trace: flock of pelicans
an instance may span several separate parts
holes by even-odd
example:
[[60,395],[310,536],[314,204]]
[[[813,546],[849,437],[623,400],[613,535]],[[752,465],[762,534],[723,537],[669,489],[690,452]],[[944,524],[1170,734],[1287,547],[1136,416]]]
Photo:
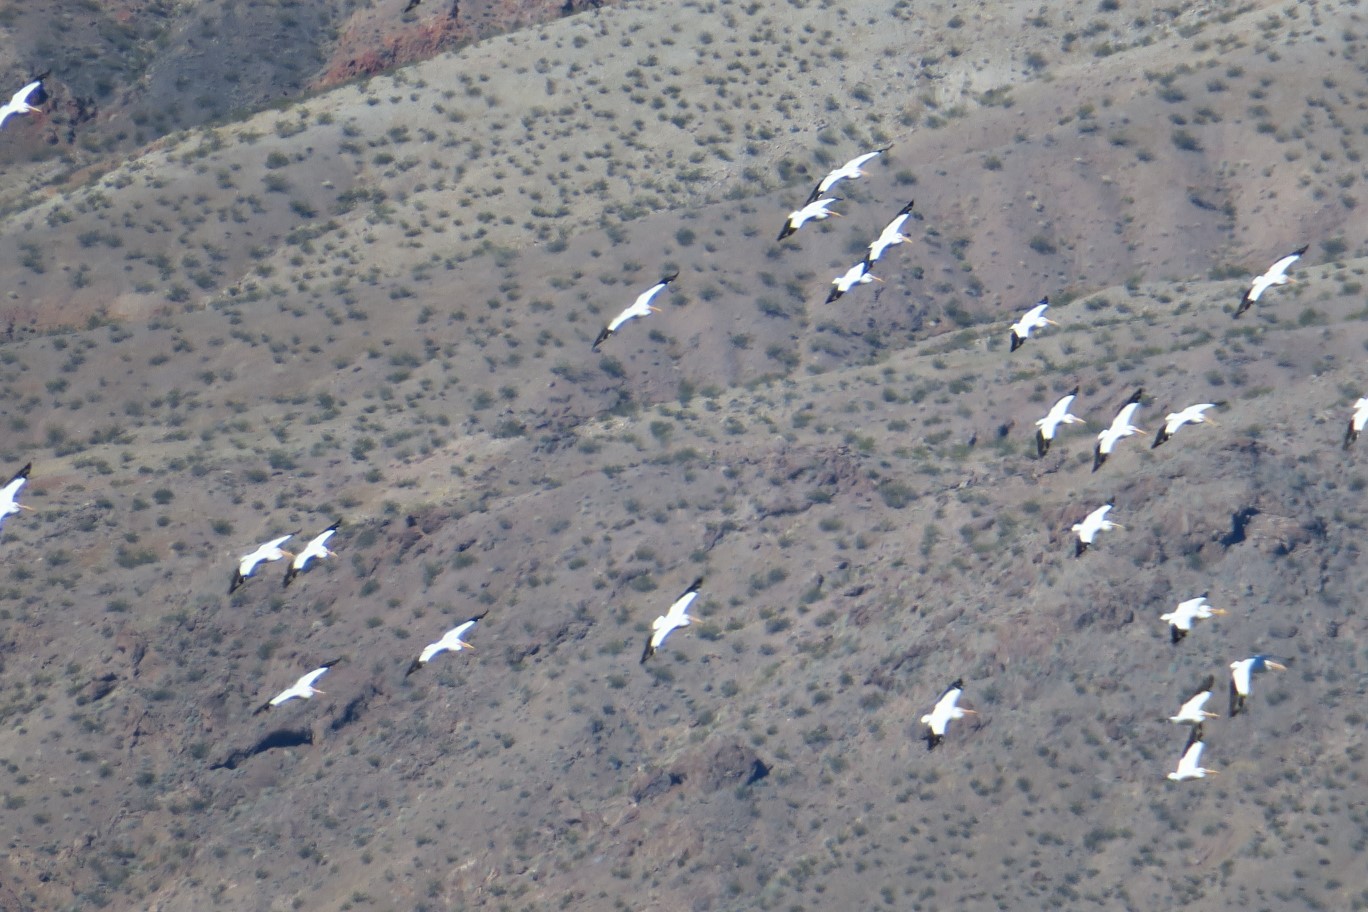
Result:
[[[295,554],[283,548],[296,532],[270,540],[240,558],[228,590],[231,595],[246,583],[263,564],[289,558],[282,585],[287,586],[312,563],[335,555],[327,545],[340,528],[340,520],[320,532]],[[1203,722],[1216,715],[1204,709],[1214,688],[1214,676],[1208,676],[1169,721],[1192,728],[1177,769],[1167,775],[1174,780],[1201,778],[1216,771],[1199,766],[1203,747]],[[863,177],[863,167],[882,153],[886,148],[860,155],[828,174],[817,184],[803,206],[789,214],[777,239],[782,242],[807,224],[841,214],[829,208],[842,198],[825,195],[838,181]],[[909,201],[876,237],[861,260],[835,279],[826,301],[830,304],[857,286],[879,280],[870,270],[887,248],[910,240],[900,231],[914,209]],[[700,576],[652,623],[640,661],[644,664],[661,647],[671,632],[692,623],[688,611],[704,582]],[[1133,423],[1143,392],[1138,389],[1122,406],[1108,427],[1098,434],[1092,468],[1096,473],[1125,437],[1147,433]],[[942,743],[949,723],[975,711],[957,706],[965,685],[957,679],[945,691],[928,714],[921,717],[929,750]],[[1233,717],[1244,708],[1253,674],[1285,666],[1262,654],[1231,663],[1229,714]],[[678,272],[662,277],[605,326],[591,345],[594,351],[632,319],[660,312],[651,300],[678,277]],[[1080,390],[1076,386],[1035,423],[1038,456],[1045,457],[1061,426],[1085,422],[1069,411]],[[467,619],[421,650],[405,674],[411,675],[442,653],[474,648],[465,640],[488,611]],[[1171,643],[1178,644],[1199,620],[1226,613],[1209,605],[1205,595],[1181,602],[1174,611],[1160,616],[1171,627]],[[1244,294],[1234,314],[1237,318],[1254,304],[1269,287],[1290,283],[1287,271],[1308,249],[1303,247],[1277,260]],[[308,699],[323,692],[315,686],[338,659],[311,670],[257,709],[257,714],[295,699]],[[1078,537],[1075,555],[1080,556],[1093,544],[1099,532],[1124,527],[1106,517],[1114,505],[1107,502],[1071,527]],[[1152,445],[1161,446],[1186,424],[1215,423],[1204,413],[1225,403],[1199,403],[1167,415]],[[1045,316],[1050,300],[1043,298],[1010,327],[1010,348],[1014,353],[1037,330],[1057,324]],[[45,98],[40,75],[0,107],[0,126],[10,115],[35,112]],[[0,519],[29,508],[16,500],[32,469],[31,462],[15,474],[0,492]],[[1368,421],[1367,396],[1356,401],[1343,446],[1351,446]]]
[[[1203,777],[1217,772],[1199,765],[1205,747],[1203,722],[1216,715],[1203,708],[1212,695],[1215,678],[1209,674],[1169,721],[1192,727],[1176,769],[1167,776],[1174,782]],[[1122,405],[1108,426],[1097,434],[1091,471],[1097,472],[1114,451],[1120,441],[1133,435],[1148,433],[1133,423],[1142,403],[1143,389],[1137,389]],[[1245,708],[1253,674],[1287,667],[1269,656],[1260,654],[1230,663],[1229,714],[1232,718]],[[927,728],[927,749],[933,749],[943,741],[949,723],[974,711],[957,706],[963,691],[963,680],[954,681],[929,713],[920,719]],[[1038,457],[1045,457],[1061,426],[1086,423],[1069,411],[1081,389],[1076,385],[1035,422]],[[1269,287],[1291,283],[1287,270],[1309,249],[1304,246],[1277,260],[1265,273],[1253,279],[1233,314],[1236,319],[1251,307]],[[1171,643],[1176,645],[1189,633],[1195,621],[1227,613],[1209,605],[1206,594],[1180,602],[1176,609],[1159,617],[1170,625]],[[1216,424],[1206,411],[1226,405],[1222,402],[1202,402],[1168,414],[1154,437],[1153,449],[1165,444],[1186,424]],[[1070,528],[1077,536],[1074,556],[1080,556],[1093,545],[1098,533],[1125,527],[1107,518],[1114,505],[1106,502]],[[1010,326],[1010,351],[1016,352],[1035,330],[1058,324],[1044,316],[1050,304],[1046,296]],[[1353,443],[1368,420],[1368,396],[1356,401],[1344,442],[1346,448]]]

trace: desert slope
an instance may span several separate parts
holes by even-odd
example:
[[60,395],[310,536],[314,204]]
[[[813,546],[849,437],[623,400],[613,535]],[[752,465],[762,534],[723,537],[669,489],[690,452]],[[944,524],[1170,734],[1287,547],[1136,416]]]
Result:
[[[1008,4],[992,19],[936,4],[632,4],[576,14],[234,122],[186,132],[53,185],[36,170],[6,175],[3,465],[35,464],[23,514],[5,519],[0,587],[0,749],[10,830],[0,900],[17,909],[963,908],[1359,908],[1363,799],[1361,561],[1361,452],[1339,445],[1363,380],[1360,15],[1352,4]],[[1258,678],[1247,715],[1207,723],[1209,782],[1167,783],[1186,734],[1165,720],[1198,679],[1258,650],[1290,658],[1290,670]],[[1145,427],[1190,402],[1220,401],[1216,427],[1187,427],[1161,449],[1132,438],[1092,474],[1092,437],[1139,386]],[[229,597],[235,558],[279,533],[309,535],[341,517],[335,556],[284,588],[278,563]],[[826,168],[879,144],[891,147],[866,177],[840,186],[842,216],[775,244],[779,224]],[[919,219],[875,269],[884,281],[824,306],[828,284],[910,197]],[[928,754],[915,721],[956,676],[979,713]],[[1247,275],[1306,242],[1296,281],[1232,321]],[[700,575],[697,621],[641,666],[649,622]],[[601,325],[661,274],[679,269],[662,309],[588,351]],[[1065,430],[1046,459],[1036,460],[1032,422],[1075,383],[1086,427]],[[1173,647],[1158,614],[1202,591],[1229,612]],[[403,675],[422,645],[488,607],[466,653]],[[251,711],[311,667],[342,655],[317,697],[254,716]],[[1006,323],[1045,293],[1060,324],[1008,354]],[[1075,559],[1069,526],[1107,500],[1124,526]]]

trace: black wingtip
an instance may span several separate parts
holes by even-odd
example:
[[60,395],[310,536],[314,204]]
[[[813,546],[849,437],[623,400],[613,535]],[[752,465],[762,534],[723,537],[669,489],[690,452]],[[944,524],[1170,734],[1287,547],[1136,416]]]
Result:
[[605,327],[600,333],[591,346],[591,351],[597,352],[601,344],[605,341],[612,335],[612,331],[611,331]]
[[844,293],[837,288],[833,288],[824,302],[827,304],[831,304],[840,298]]
[[230,595],[234,594],[244,583],[246,579],[235,569],[228,593]]
[[1171,644],[1177,645],[1185,636],[1187,632],[1174,625],[1170,624],[1171,638]]
[[291,562],[287,568],[282,584],[282,588],[287,588],[299,572]]
[[1138,403],[1142,400],[1144,390],[1143,387],[1137,389],[1133,395],[1126,401],[1126,405]]
[[1168,436],[1166,429],[1162,428],[1157,431],[1152,442],[1151,449],[1156,449],[1168,440]]
[[944,741],[944,735],[937,735],[928,728],[926,738],[928,751],[932,751]]
[[646,644],[640,660],[640,664],[645,664],[647,660],[653,656],[655,652],[651,642],[653,634],[647,636]]
[[1204,678],[1199,687],[1197,692],[1208,692],[1213,689],[1215,681],[1214,675],[1209,675]]
[[1301,247],[1294,251],[1294,254],[1298,256],[1304,256],[1309,248],[1309,244]]
[[422,668],[424,663],[417,659],[415,659],[408,668],[405,673],[405,679],[417,671]]
[[255,716],[260,714],[270,709],[271,705],[269,701],[256,708],[251,715]]
[[1048,452],[1050,445],[1050,441],[1044,435],[1042,430],[1037,430],[1036,439],[1038,458],[1043,459]]
[[1076,544],[1075,557],[1081,557],[1084,552],[1089,548],[1088,544],[1080,540]]
[[1248,290],[1243,295],[1239,304],[1233,314],[1233,318],[1238,318],[1252,305],[1253,301]]
[[794,228],[789,224],[786,223],[784,227],[776,238],[776,242],[785,240],[788,237],[796,232],[796,228]]
[[687,595],[689,593],[698,591],[701,587],[704,581],[704,576],[699,576],[693,581],[683,594]]
[[27,479],[32,469],[32,462],[30,461],[10,478],[10,483],[19,479]]
[[1021,346],[1023,341],[1019,335],[1014,331],[1011,332],[1010,347],[1009,352],[1014,352]]
[[1077,397],[1080,391],[1081,386],[1076,384],[1066,395]]
[[1343,449],[1348,450],[1356,440],[1358,435],[1358,432],[1354,430],[1352,420],[1351,420],[1343,442]]
[[1095,450],[1092,468],[1092,472],[1096,472],[1100,467],[1108,458],[1106,454],[1102,453],[1100,443]]

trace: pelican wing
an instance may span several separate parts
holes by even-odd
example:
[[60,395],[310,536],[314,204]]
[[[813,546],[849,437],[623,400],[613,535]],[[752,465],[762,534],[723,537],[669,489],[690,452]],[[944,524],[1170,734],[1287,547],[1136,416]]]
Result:
[[595,344],[597,345],[606,338],[610,334],[617,331],[625,322],[641,314],[636,304],[633,304],[622,311],[609,323],[603,334]]
[[0,492],[0,497],[6,497],[12,501],[19,488],[27,481],[32,468],[32,463],[30,462],[12,476],[5,486]]
[[14,94],[8,104],[17,110],[28,104],[28,100],[31,95],[41,87],[42,80],[36,80],[26,85]]
[[634,303],[633,307],[644,310],[656,294],[669,285],[672,281],[678,277],[678,272],[676,272],[664,277],[657,283],[638,296]]
[[850,160],[843,166],[843,170],[856,170],[882,153],[886,149],[879,149],[856,157]]
[[322,666],[306,674],[299,678],[294,687],[301,690],[309,688],[313,686],[315,682],[328,672],[330,666]]
[[1131,427],[1136,412],[1141,404],[1137,402],[1130,402],[1123,407],[1114,419],[1112,423],[1112,430],[1116,432],[1123,432]]
[[1308,248],[1305,246],[1277,260],[1269,269],[1265,275],[1270,281],[1275,282],[1284,276],[1287,270],[1299,259],[1303,256]]

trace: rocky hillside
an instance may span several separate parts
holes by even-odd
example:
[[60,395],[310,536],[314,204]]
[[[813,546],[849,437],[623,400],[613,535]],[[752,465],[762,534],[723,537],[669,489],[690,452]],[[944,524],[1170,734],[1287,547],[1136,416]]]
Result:
[[[1089,3],[1007,4],[987,18],[948,4],[633,4],[589,10],[120,156],[93,149],[86,171],[17,168],[5,175],[1,465],[34,470],[0,536],[0,754],[10,835],[0,885],[4,909],[631,909],[1368,908],[1361,880],[1364,656],[1359,449],[1341,447],[1351,405],[1363,393],[1362,20],[1353,3]],[[1247,714],[1206,723],[1208,781],[1168,782],[1187,733],[1166,720],[1201,678],[1257,651],[1284,657],[1289,669],[1257,678]],[[1218,401],[1215,426],[1185,427],[1162,448],[1132,437],[1094,474],[1092,438],[1140,386],[1144,427],[1191,402]],[[268,537],[312,534],[341,517],[334,555],[284,588],[278,563],[228,595],[235,560]],[[840,184],[841,216],[773,240],[818,176],[861,150],[889,146],[864,178]],[[825,305],[828,284],[911,197],[910,241],[883,254],[875,282]],[[917,720],[956,677],[975,711],[928,753]],[[640,664],[651,620],[700,575],[697,621]],[[1295,279],[1232,320],[1249,275],[1305,243]],[[649,284],[678,269],[658,314],[629,323],[593,354],[598,329]],[[1228,612],[1174,645],[1158,615],[1202,591]],[[487,608],[466,652],[404,674],[425,643]],[[1038,460],[1032,422],[1076,384],[1080,416]],[[1047,293],[1058,322],[1009,354],[1007,323]],[[1077,559],[1069,526],[1106,501],[1122,525]],[[310,668],[341,656],[314,699],[252,712]]]
[[52,101],[40,122],[9,126],[0,159],[10,166],[34,159],[87,165],[99,161],[102,153],[135,151],[167,134],[208,123],[233,119],[267,106],[287,104],[337,84],[431,58],[481,39],[531,26],[603,4],[566,0],[295,0],[288,2],[244,2],[240,0],[115,0],[107,3],[51,0],[38,8],[12,1],[0,7],[0,54],[17,89],[29,75],[48,71]]

